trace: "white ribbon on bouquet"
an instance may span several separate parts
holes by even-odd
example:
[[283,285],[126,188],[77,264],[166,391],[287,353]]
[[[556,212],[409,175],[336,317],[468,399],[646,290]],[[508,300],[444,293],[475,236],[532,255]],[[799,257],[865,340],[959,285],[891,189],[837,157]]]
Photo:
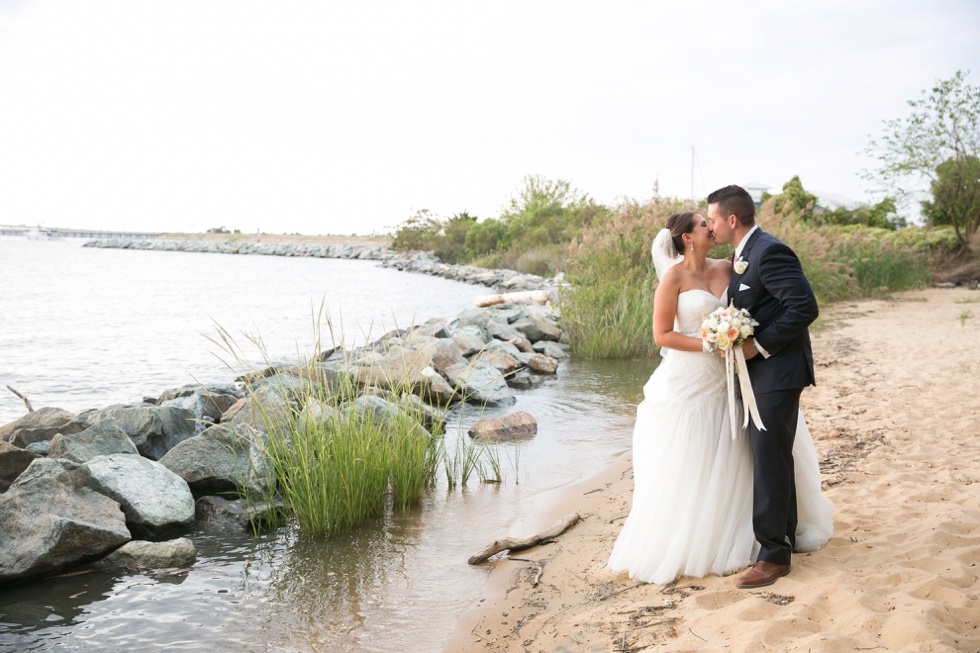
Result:
[[744,420],[742,426],[744,430],[748,425],[750,415],[757,428],[762,431],[766,430],[763,424],[759,413],[751,383],[747,370],[745,357],[741,346],[736,346],[726,351],[725,355],[732,440],[736,439],[738,432],[734,377],[737,369],[738,376],[741,388]]

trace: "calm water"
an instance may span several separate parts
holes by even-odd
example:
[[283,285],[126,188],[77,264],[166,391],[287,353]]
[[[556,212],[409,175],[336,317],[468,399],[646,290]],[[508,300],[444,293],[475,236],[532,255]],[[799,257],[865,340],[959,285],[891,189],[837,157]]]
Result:
[[[389,516],[342,538],[308,539],[287,528],[259,537],[233,536],[201,526],[189,534],[201,552],[194,570],[178,576],[157,578],[135,574],[94,573],[0,589],[0,650],[50,650],[119,651],[145,646],[192,651],[439,651],[451,634],[460,613],[476,601],[488,570],[466,566],[466,558],[537,510],[536,496],[599,470],[629,446],[635,406],[652,365],[645,362],[574,362],[561,365],[558,377],[538,389],[519,395],[518,404],[501,411],[526,410],[539,420],[539,434],[529,442],[503,445],[506,482],[500,486],[438,487],[407,517]],[[452,314],[469,307],[482,289],[440,279],[382,269],[372,262],[85,249],[74,242],[32,242],[10,237],[0,241],[0,385],[9,384],[30,397],[36,407],[50,405],[76,410],[135,400],[193,380],[226,381],[233,375],[209,352],[215,349],[202,334],[214,334],[213,320],[234,332],[260,334],[271,356],[289,359],[309,348],[311,305],[324,300],[333,315],[342,314],[348,332],[371,329],[376,336],[390,327]],[[0,423],[24,414],[21,403],[11,395],[0,398]],[[469,409],[456,422],[465,430],[479,415]]]

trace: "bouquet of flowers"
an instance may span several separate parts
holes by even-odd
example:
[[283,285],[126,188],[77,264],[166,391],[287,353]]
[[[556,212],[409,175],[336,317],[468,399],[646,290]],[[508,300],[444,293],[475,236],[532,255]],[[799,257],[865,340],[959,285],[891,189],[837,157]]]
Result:
[[735,377],[737,373],[741,389],[742,403],[744,420],[741,428],[747,428],[750,415],[759,430],[766,430],[761,420],[746,366],[746,361],[741,347],[747,339],[754,334],[754,328],[760,324],[750,316],[749,310],[735,308],[731,303],[728,307],[718,308],[703,320],[701,331],[702,346],[705,352],[724,351],[725,355],[732,439],[736,439],[738,431],[735,389]]
[[746,339],[754,334],[754,327],[759,324],[746,309],[738,309],[731,305],[716,310],[706,317],[702,323],[701,336],[704,351],[711,352],[718,350],[729,351],[742,345]]

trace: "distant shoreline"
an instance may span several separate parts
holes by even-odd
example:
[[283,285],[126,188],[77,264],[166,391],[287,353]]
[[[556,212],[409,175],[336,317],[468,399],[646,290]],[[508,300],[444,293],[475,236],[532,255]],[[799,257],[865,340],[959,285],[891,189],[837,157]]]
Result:
[[185,241],[199,241],[229,243],[257,243],[255,242],[302,244],[330,244],[380,246],[386,248],[390,246],[392,239],[389,235],[368,236],[352,235],[348,236],[338,235],[268,234],[262,232],[257,240],[254,233],[229,234],[225,233],[199,233],[173,232],[161,234],[156,240]]

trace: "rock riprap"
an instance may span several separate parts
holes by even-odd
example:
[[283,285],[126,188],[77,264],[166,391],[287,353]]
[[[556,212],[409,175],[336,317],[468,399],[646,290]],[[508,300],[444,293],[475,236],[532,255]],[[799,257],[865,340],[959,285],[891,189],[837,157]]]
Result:
[[127,433],[117,426],[114,420],[107,418],[99,421],[81,432],[71,435],[58,434],[51,440],[46,455],[51,458],[63,458],[79,463],[84,463],[98,456],[120,453],[125,454],[138,455],[137,448]]
[[49,440],[58,433],[71,434],[84,430],[87,425],[76,415],[60,408],[44,407],[28,414],[11,423],[0,427],[0,440],[4,440],[18,447],[24,448],[33,443]]
[[158,460],[177,444],[198,433],[192,412],[171,406],[164,407],[146,404],[138,405],[117,405],[80,414],[88,424],[94,424],[104,419],[112,419],[132,440],[140,454],[152,460]]
[[101,557],[130,540],[131,536],[126,524],[125,516],[117,502],[91,489],[91,475],[86,467],[70,461],[43,458],[34,461],[9,489],[0,496],[0,583],[6,583],[53,571]]
[[159,569],[164,568],[186,567],[191,565],[195,562],[197,555],[196,547],[190,539],[184,537],[161,542],[155,542],[140,540],[133,540],[120,547],[98,562],[95,566],[104,568],[109,567],[135,567]]
[[274,483],[273,471],[262,457],[261,434],[244,423],[227,425],[217,425],[209,428],[199,435],[183,441],[161,458],[160,463],[182,478],[196,496],[229,491],[245,491],[252,496],[262,496]]
[[503,440],[515,440],[535,435],[537,431],[537,422],[531,415],[525,412],[519,411],[503,417],[491,419],[480,419],[468,432],[471,437],[494,441]]
[[123,454],[112,454],[94,458],[85,464],[91,475],[91,485],[92,489],[118,502],[126,516],[126,523],[132,533],[141,536],[155,537],[191,525],[194,520],[194,500],[190,489],[183,479],[160,463],[138,456]]
[[0,492],[5,492],[28,467],[34,460],[42,457],[41,455],[31,451],[17,447],[5,441],[0,441]]

